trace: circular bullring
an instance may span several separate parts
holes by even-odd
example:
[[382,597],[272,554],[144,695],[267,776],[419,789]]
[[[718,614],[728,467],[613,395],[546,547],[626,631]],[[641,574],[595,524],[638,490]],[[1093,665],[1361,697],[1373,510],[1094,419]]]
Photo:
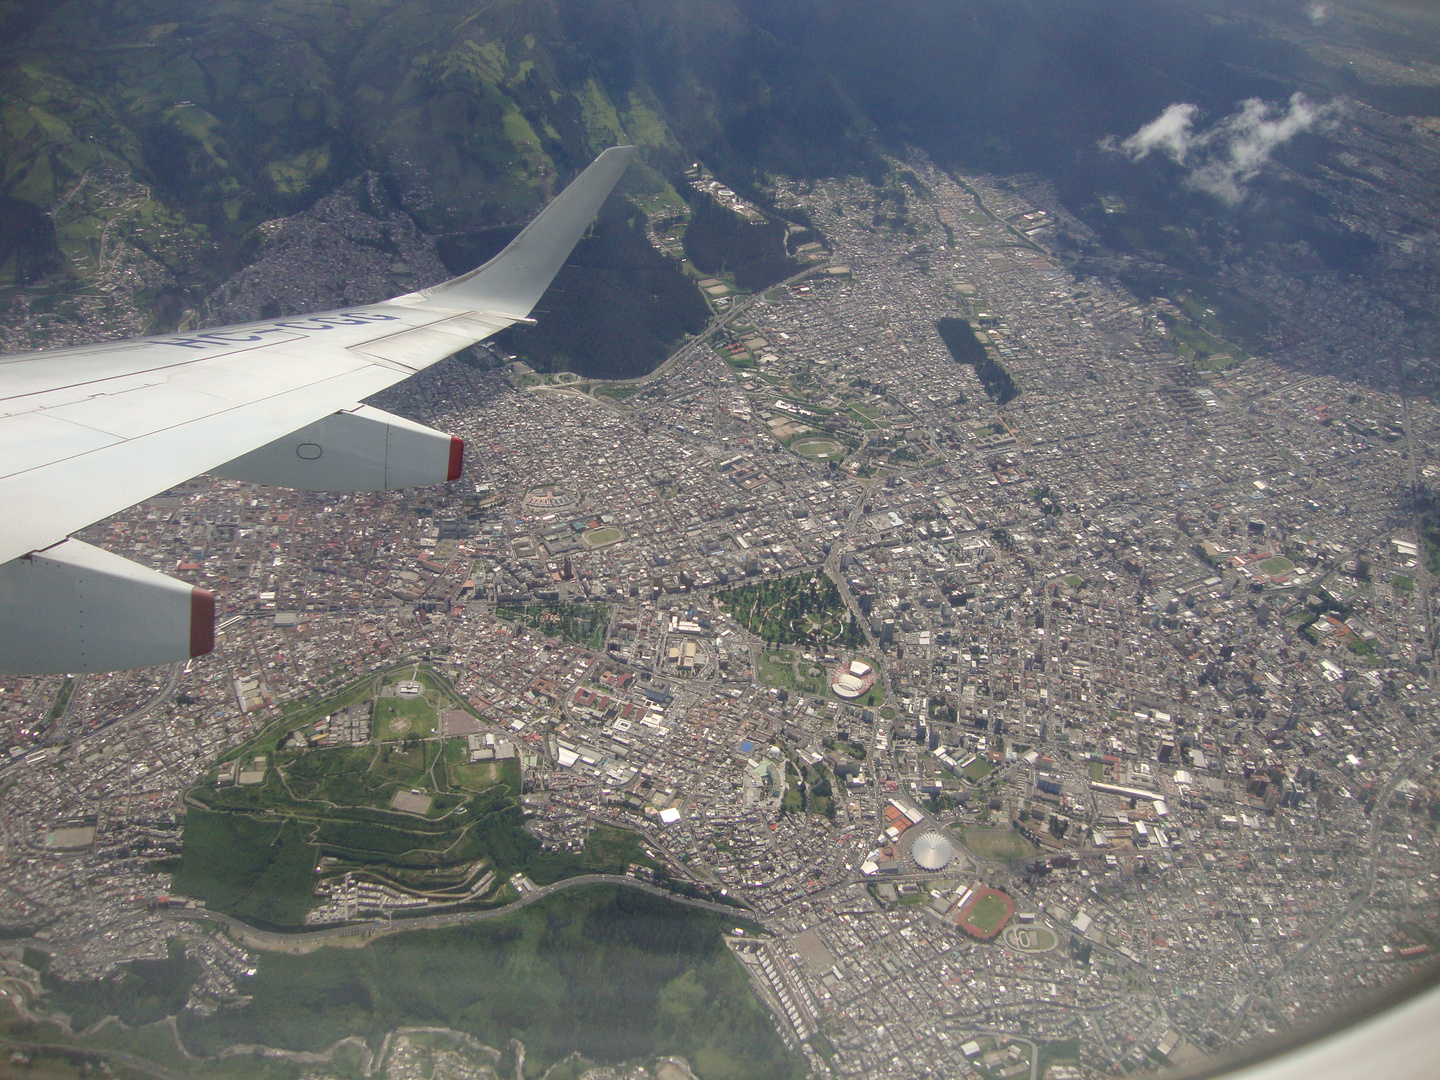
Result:
[[524,497],[523,505],[526,510],[537,513],[559,513],[567,511],[578,505],[578,496],[573,492],[554,484],[546,484],[531,488]]
[[879,674],[870,664],[860,660],[852,660],[836,668],[829,679],[832,692],[843,699],[852,700],[864,696],[873,686]]

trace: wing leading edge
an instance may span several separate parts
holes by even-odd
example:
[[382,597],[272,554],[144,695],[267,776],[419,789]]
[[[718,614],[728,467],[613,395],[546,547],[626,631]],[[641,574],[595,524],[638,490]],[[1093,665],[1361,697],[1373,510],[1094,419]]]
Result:
[[[59,649],[48,671],[76,671],[141,666],[132,652],[109,655],[96,641],[128,634],[113,614],[127,605],[89,605],[109,613],[103,626],[91,620],[77,631],[72,589],[46,605],[35,581],[64,578],[65,559],[51,560],[43,576],[17,564],[67,541],[72,532],[201,473],[243,461],[228,473],[266,482],[294,484],[313,456],[317,487],[355,490],[376,485],[371,477],[444,480],[455,470],[458,442],[374,409],[358,414],[359,401],[528,316],[633,157],[634,146],[606,149],[496,257],[464,276],[378,304],[307,316],[78,348],[0,357],[0,670],[38,673],[33,650],[19,645],[53,614],[58,642],[77,635],[88,643],[83,651]],[[190,656],[190,642],[209,640],[198,630],[152,664]],[[266,474],[263,463],[291,454],[301,459]],[[90,576],[84,588],[92,599],[110,578]],[[341,412],[364,420],[326,421]]]

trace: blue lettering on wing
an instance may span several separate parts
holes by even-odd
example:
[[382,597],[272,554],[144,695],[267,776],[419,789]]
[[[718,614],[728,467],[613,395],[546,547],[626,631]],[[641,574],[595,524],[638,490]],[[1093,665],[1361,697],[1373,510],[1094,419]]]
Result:
[[382,321],[397,321],[397,317],[379,313],[365,312],[346,312],[335,318],[345,320],[347,325],[362,325],[369,322]]
[[202,337],[223,344],[239,343],[260,340],[259,333],[242,334],[238,332],[231,332],[219,331],[200,335]]

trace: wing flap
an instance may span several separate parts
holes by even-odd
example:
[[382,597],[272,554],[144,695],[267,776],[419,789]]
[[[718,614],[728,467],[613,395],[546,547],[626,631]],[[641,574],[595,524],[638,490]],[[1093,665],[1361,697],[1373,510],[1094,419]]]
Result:
[[461,329],[452,330],[452,322],[408,330],[351,347],[351,351],[399,364],[418,371],[475,343],[483,335],[466,333]]
[[212,415],[234,405],[224,397],[168,382],[141,387],[117,394],[100,395],[52,409],[40,415],[49,416],[124,439],[133,439],[150,433],[162,426],[172,426]]
[[20,472],[94,451],[121,441],[119,437],[42,413],[34,413],[0,419],[0,467],[10,472]]

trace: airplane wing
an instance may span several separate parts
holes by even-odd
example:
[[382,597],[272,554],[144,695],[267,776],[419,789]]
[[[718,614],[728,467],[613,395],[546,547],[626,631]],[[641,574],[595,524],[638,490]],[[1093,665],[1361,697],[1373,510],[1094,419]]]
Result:
[[70,533],[203,472],[318,490],[376,490],[454,479],[459,476],[460,441],[358,402],[528,316],[634,155],[634,146],[608,148],[496,257],[465,276],[381,303],[312,315],[83,347],[0,357],[0,672],[107,671],[167,662],[208,650],[213,637],[213,601],[209,594],[69,538]]

